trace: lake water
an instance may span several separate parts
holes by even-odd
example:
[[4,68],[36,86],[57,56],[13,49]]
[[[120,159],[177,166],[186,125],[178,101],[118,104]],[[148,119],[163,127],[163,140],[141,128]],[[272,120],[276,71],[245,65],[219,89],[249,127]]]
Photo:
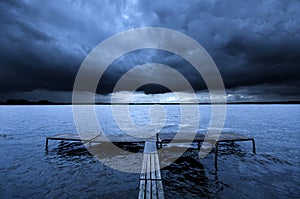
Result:
[[[243,142],[232,145],[221,144],[218,162],[218,172],[214,168],[214,154],[212,153],[200,160],[197,150],[188,150],[180,159],[161,170],[163,182],[165,198],[295,198],[300,197],[300,149],[299,145],[300,137],[300,105],[228,105],[225,125],[225,129],[231,130],[255,137],[257,154],[252,154],[251,143]],[[0,198],[106,198],[137,198],[138,192],[139,174],[128,173],[115,170],[105,165],[87,152],[83,146],[54,141],[49,143],[49,153],[45,153],[45,138],[55,134],[69,132],[76,132],[72,112],[72,106],[0,106]],[[106,131],[112,133],[122,133],[113,120],[110,106],[97,106],[96,111],[102,128]],[[180,107],[175,105],[166,105],[167,120],[163,132],[174,131],[178,130],[178,124],[180,116]],[[149,123],[148,111],[150,106],[132,106],[131,117],[141,126]],[[201,119],[199,129],[206,129],[209,123],[210,107],[203,104],[200,108]],[[127,158],[119,156],[113,158]],[[160,162],[165,161],[162,156]]]

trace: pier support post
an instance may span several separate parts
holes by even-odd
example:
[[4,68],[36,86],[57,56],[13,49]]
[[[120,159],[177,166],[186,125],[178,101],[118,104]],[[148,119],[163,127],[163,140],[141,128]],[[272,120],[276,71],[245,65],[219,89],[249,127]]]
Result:
[[215,168],[217,171],[217,165],[218,151],[218,142],[216,142],[215,149]]
[[252,140],[253,152],[255,154],[256,154],[256,150],[254,137]]
[[48,151],[48,138],[46,138],[46,143],[45,150]]

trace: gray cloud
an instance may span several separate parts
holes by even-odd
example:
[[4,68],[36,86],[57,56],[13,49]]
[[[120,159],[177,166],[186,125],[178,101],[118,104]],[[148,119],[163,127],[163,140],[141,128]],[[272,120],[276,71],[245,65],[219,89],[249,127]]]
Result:
[[[76,73],[85,56],[98,44],[105,39],[114,34],[128,29],[149,26],[170,28],[186,34],[199,42],[211,54],[221,73],[228,91],[247,86],[258,90],[257,95],[265,92],[276,97],[278,93],[282,95],[299,95],[300,63],[300,12],[300,3],[296,0],[241,1],[237,0],[224,1],[220,0],[212,1],[182,1],[90,1],[86,2],[74,1],[0,1],[0,22],[1,26],[0,37],[0,92],[13,92],[32,91],[38,89],[57,91],[71,91]],[[170,65],[186,76],[196,90],[202,90],[206,88],[200,76],[182,59],[174,55],[159,51],[142,51],[129,54],[116,61],[105,74],[98,89],[98,93],[109,93],[118,79],[129,69],[136,65],[151,62],[156,62]],[[146,86],[142,89],[147,93],[153,93],[166,92],[160,87]],[[266,88],[271,85],[273,89],[266,92]]]

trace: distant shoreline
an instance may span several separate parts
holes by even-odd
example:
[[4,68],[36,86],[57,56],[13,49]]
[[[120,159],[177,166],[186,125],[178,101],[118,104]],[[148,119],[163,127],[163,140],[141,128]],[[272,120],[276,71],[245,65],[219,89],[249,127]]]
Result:
[[[212,103],[99,103],[95,103],[95,105],[211,105]],[[20,101],[12,102],[0,102],[0,105],[72,105],[72,103],[69,102],[65,103],[59,103],[46,101],[42,100],[44,101],[34,102],[29,102],[31,101],[23,102],[25,101],[18,102]],[[270,102],[228,102],[225,104],[229,105],[248,105],[255,104],[259,105],[259,104],[263,105],[272,104],[300,104],[300,101],[274,101]],[[73,104],[75,105],[94,105],[90,103],[76,103],[78,104]],[[214,103],[212,104],[223,104],[225,103]]]

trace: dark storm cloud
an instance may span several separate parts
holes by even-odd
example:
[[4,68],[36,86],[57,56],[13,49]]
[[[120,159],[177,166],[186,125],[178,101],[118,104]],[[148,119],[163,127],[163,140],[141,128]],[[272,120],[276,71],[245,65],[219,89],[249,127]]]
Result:
[[[0,4],[1,16],[0,20],[1,24],[0,43],[0,91],[26,91],[38,89],[71,91],[76,73],[83,59],[90,50],[101,41],[120,29],[113,30],[113,22],[106,32],[105,22],[97,23],[97,17],[102,18],[98,13],[95,18],[89,19],[88,13],[92,11],[93,4],[88,6],[82,5],[75,2],[50,2],[34,1],[30,2],[20,1],[2,1]],[[104,19],[112,17],[107,14],[114,14],[111,9],[101,8],[106,10]],[[110,7],[108,3],[107,7]],[[103,29],[97,27],[103,27]]]
[[[0,92],[15,91],[29,91],[38,89],[67,91],[71,91],[76,73],[81,63],[90,50],[105,39],[114,34],[128,29],[149,26],[170,28],[186,34],[199,42],[209,53],[216,63],[221,73],[227,88],[238,88],[242,86],[253,86],[259,90],[264,90],[260,85],[264,86],[273,85],[273,93],[287,89],[282,95],[299,93],[300,65],[300,26],[299,1],[293,0],[242,1],[238,0],[222,1],[182,1],[90,1],[86,2],[76,1],[0,1],[0,21],[1,25],[0,40]],[[196,90],[206,89],[202,79],[185,61],[173,55],[159,51],[157,52],[147,52],[133,53],[115,62],[105,74],[99,86],[99,93],[109,93],[118,79],[130,68],[136,65],[151,62],[157,62],[169,65],[185,75]],[[158,87],[145,86],[144,90],[148,93],[164,92],[165,90]]]
[[[183,75],[187,79],[188,79],[194,89],[195,90],[199,90],[206,89],[206,86],[201,76],[197,71],[190,63],[179,56],[166,51],[153,49],[144,49],[138,50],[125,54],[111,64],[100,80],[99,89],[99,93],[108,93],[113,92],[114,86],[117,82],[127,70],[147,63],[158,63],[166,65],[171,67],[175,69]],[[150,79],[156,76],[160,76],[163,78],[168,77],[169,74],[165,74],[161,71],[152,70],[150,66],[149,68],[143,70],[143,72],[138,75],[134,77],[136,82],[141,82],[145,79]],[[143,91],[148,94],[153,93],[159,93],[170,92],[170,90],[162,86],[155,84],[149,84],[139,88],[138,91]]]
[[9,1],[6,3],[1,3],[1,35],[0,40],[1,44],[0,51],[0,72],[0,87],[1,91],[21,91],[32,90],[41,88],[50,90],[55,89],[70,89],[72,85],[72,81],[75,73],[69,69],[69,65],[74,64],[74,60],[80,61],[75,56],[63,50],[56,44],[57,40],[53,35],[49,35],[46,31],[34,23],[34,17],[30,20],[25,18],[30,10],[28,5],[19,1]]
[[[300,13],[297,11],[300,7],[299,1],[240,1],[198,1],[186,3],[178,1],[177,6],[165,6],[170,2],[160,3],[153,3],[149,6],[154,12],[153,25],[157,23],[165,27],[173,28],[181,31],[191,36],[206,48],[217,64],[222,75],[227,88],[250,85],[256,85],[266,83],[275,84],[293,81],[298,87],[300,76],[300,34]],[[142,7],[149,17],[153,13],[147,12],[149,5],[145,3]]]
[[[263,83],[267,83],[274,84],[282,82],[295,81],[300,79],[300,49],[299,42],[284,39],[276,42],[260,40],[251,40],[247,41],[247,38],[235,38],[226,45],[223,49],[227,56],[231,56],[237,59],[241,59],[242,63],[238,68],[234,63],[232,63],[220,69],[225,79],[225,83],[227,87],[232,87],[250,85],[255,85]],[[217,58],[216,62],[218,62]]]

